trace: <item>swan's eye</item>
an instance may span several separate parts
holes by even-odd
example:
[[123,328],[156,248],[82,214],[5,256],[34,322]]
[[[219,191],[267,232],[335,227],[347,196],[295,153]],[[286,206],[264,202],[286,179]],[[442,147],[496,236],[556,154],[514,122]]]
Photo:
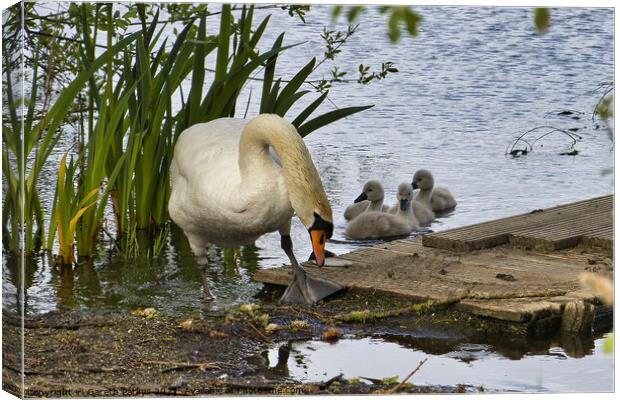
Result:
[[370,192],[374,191],[372,189],[368,189],[369,193]]

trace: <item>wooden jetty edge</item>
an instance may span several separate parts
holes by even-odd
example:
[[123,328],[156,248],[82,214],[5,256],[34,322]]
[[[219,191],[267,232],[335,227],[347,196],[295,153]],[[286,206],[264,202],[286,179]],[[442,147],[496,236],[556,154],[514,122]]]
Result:
[[[308,273],[328,277],[350,289],[368,290],[411,297],[415,300],[449,304],[464,312],[514,323],[529,323],[551,317],[561,320],[561,328],[571,332],[591,329],[599,303],[594,294],[580,286],[579,277],[585,271],[597,272],[609,277],[613,275],[613,196],[609,195],[516,216],[425,235],[411,239],[393,241],[353,251],[335,258],[340,266],[326,266],[319,270],[316,266],[304,264]],[[291,267],[260,269],[253,275],[256,281],[277,285],[288,285],[291,278]]]

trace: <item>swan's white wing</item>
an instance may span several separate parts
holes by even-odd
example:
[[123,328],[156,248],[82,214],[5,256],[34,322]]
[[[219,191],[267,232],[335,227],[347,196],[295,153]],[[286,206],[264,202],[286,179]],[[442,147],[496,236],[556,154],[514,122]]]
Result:
[[190,127],[179,136],[175,148],[171,169],[172,189],[169,205],[170,217],[185,231],[202,235],[210,242],[227,246],[232,246],[252,242],[264,233],[278,229],[292,214],[287,197],[282,202],[282,188],[280,172],[267,167],[262,175],[260,170],[252,181],[242,183],[239,165],[239,143],[242,131],[247,121],[237,119],[225,118]]

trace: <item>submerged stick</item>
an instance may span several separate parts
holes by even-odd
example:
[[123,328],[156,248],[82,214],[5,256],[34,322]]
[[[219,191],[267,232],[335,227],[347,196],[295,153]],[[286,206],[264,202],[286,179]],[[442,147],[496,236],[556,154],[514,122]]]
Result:
[[341,373],[340,374],[333,377],[324,382],[323,382],[318,385],[321,390],[324,390],[329,388],[333,383],[342,379],[344,375],[345,374]]
[[[510,149],[505,152],[506,155],[513,154],[517,145],[521,142],[525,143],[527,151],[533,151],[536,142],[553,133],[557,132],[561,133],[565,135],[572,141],[571,150],[577,142],[583,138],[579,135],[553,126],[545,125],[542,126],[538,126],[526,131],[516,138],[511,143]],[[541,135],[535,138],[531,143],[525,139],[526,135],[541,129],[547,129],[548,131]]]
[[414,370],[402,381],[388,392],[389,393],[391,394],[396,392],[414,375],[428,359],[427,358],[423,360],[422,360]]
[[248,321],[247,322],[247,323],[259,336],[262,340],[268,343],[271,343],[272,341],[269,337],[265,336],[254,324]]

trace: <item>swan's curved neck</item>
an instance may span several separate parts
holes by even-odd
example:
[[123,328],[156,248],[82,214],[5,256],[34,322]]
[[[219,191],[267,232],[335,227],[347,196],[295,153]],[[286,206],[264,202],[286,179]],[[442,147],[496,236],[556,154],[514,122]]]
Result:
[[269,147],[273,148],[277,154],[282,164],[282,169],[291,204],[298,216],[307,227],[312,225],[315,212],[325,217],[331,218],[331,210],[319,176],[308,150],[305,144],[293,125],[274,115],[262,115],[248,122],[241,136],[239,151],[239,165],[241,173],[242,184],[254,178],[256,172],[269,168],[274,168],[275,164],[269,153]]
[[382,211],[383,201],[383,199],[379,199],[381,200],[377,200],[371,201],[368,210],[371,211]]

